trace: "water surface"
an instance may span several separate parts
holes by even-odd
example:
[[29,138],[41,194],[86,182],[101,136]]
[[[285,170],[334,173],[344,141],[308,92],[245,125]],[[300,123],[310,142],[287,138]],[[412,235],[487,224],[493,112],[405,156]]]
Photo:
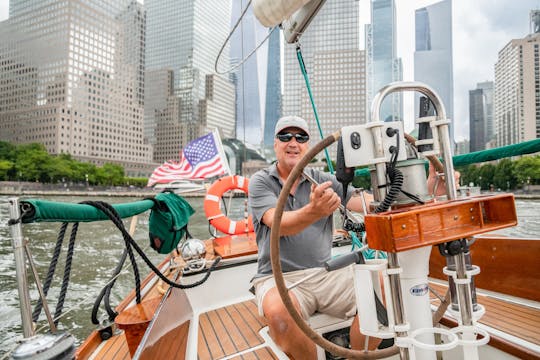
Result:
[[[95,299],[102,288],[108,281],[124,248],[124,242],[122,236],[112,223],[106,221],[80,224],[74,256],[72,274],[64,309],[67,314],[60,320],[60,327],[67,329],[81,342],[95,328],[90,319],[91,311]],[[12,244],[8,226],[8,208],[6,196],[0,196],[0,313],[2,317],[0,328],[0,357],[15,346],[16,339],[20,338],[22,333]],[[42,281],[46,273],[60,224],[54,223],[36,223],[23,226],[23,235],[29,239],[32,253]],[[502,230],[505,235],[537,238],[540,231],[540,200],[516,200],[519,222],[518,227]],[[195,237],[203,239],[209,238],[208,222],[204,216],[203,198],[188,198],[196,212],[190,220],[189,231]],[[156,265],[165,257],[150,249],[148,234],[148,215],[144,214],[139,217],[139,224],[134,238]],[[130,271],[125,271],[115,286],[110,302],[114,307],[135,285]],[[61,278],[68,241],[67,234],[62,255],[56,270],[56,276],[48,296],[53,314],[61,282]],[[234,211],[233,218],[240,219],[244,213],[245,201],[241,198],[234,198],[231,206]],[[66,201],[76,203],[89,199],[80,197],[46,197],[47,200]],[[108,197],[103,199],[91,198],[91,200],[101,200],[113,203],[123,203],[141,199]],[[140,276],[145,276],[149,270],[143,262],[139,261]],[[39,295],[32,284],[31,289],[31,298],[34,304]],[[46,319],[42,314],[38,327],[46,326]],[[30,276],[29,282],[33,284]]]

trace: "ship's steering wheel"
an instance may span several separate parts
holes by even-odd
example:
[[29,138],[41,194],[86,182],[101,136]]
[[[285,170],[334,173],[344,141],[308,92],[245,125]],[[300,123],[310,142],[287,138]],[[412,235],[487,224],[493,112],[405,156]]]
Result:
[[[288,292],[283,276],[280,258],[280,235],[279,230],[282,216],[285,204],[293,184],[302,174],[303,170],[318,153],[336,141],[341,135],[340,130],[324,139],[310,149],[293,169],[283,187],[276,206],[271,233],[271,240],[270,244],[271,256],[271,263],[277,289],[283,302],[285,307],[297,325],[304,333],[309,338],[315,343],[334,355],[340,356],[349,359],[378,359],[388,357],[399,353],[399,348],[395,345],[387,349],[368,351],[351,350],[335,344],[327,340],[313,330],[306,322],[298,312],[293,304]],[[448,301],[443,301],[441,305],[434,315],[434,321],[438,323],[448,305]],[[445,298],[448,299],[448,293]]]

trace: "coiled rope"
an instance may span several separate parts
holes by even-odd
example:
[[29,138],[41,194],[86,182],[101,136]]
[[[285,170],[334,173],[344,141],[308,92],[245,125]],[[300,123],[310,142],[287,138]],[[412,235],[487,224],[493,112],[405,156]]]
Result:
[[[221,260],[221,257],[217,257],[207,271],[204,277],[200,280],[191,284],[184,284],[176,283],[168,279],[151,261],[127,231],[121,218],[116,210],[108,203],[101,201],[85,201],[80,203],[93,206],[103,212],[121,232],[126,246],[109,282],[104,286],[94,304],[92,312],[92,323],[99,324],[97,313],[101,302],[104,301],[105,308],[111,321],[118,315],[112,308],[110,304],[110,297],[111,291],[119,275],[128,256],[132,265],[135,281],[136,302],[141,303],[140,284],[140,275],[133,251],[133,248],[138,253],[147,265],[159,278],[170,286],[182,289],[186,289],[195,287],[204,283]],[[62,312],[68,288],[76,237],[78,229],[78,221],[72,227],[61,288],[54,316],[54,322],[56,326],[63,313]],[[67,228],[69,223],[63,222],[58,234],[57,239],[45,281],[43,287],[44,295],[47,296],[56,268]],[[38,301],[32,314],[32,321],[37,322],[43,306],[41,297]]]

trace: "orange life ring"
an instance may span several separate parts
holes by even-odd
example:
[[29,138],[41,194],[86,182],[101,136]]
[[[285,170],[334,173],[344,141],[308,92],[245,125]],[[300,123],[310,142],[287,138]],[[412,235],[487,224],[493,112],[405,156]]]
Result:
[[214,182],[209,188],[205,197],[204,204],[205,213],[211,225],[221,232],[226,234],[235,235],[254,231],[254,229],[251,215],[248,216],[246,220],[235,221],[230,219],[224,215],[220,208],[220,204],[223,194],[228,191],[238,189],[248,193],[248,179],[238,175],[223,177]]

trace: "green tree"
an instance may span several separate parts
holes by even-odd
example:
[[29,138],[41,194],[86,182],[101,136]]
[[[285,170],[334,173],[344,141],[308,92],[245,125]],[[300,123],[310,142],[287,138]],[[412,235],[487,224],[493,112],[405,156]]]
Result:
[[14,167],[14,163],[8,160],[6,160],[0,159],[0,181],[5,181],[9,180],[9,176],[8,174],[13,167]]
[[15,146],[10,143],[2,141],[0,141],[0,160],[6,160],[14,162],[16,158],[16,146]]
[[15,164],[16,177],[20,180],[29,181],[40,181],[45,182],[49,180],[49,177],[47,172],[51,158],[42,144],[33,143],[31,144],[25,144],[17,146],[17,152]]
[[493,185],[497,188],[508,190],[509,189],[516,189],[517,180],[514,169],[514,163],[509,159],[503,159],[496,166],[493,178]]
[[61,155],[51,157],[49,162],[46,164],[45,169],[47,173],[49,182],[55,183],[63,179],[73,180],[74,173],[72,168],[72,164],[73,160],[69,154],[59,154]]
[[120,185],[124,184],[124,170],[121,166],[114,164],[109,163],[105,163],[101,168],[97,168],[96,175],[97,183],[105,185]]
[[540,184],[540,156],[539,155],[535,156],[531,156],[523,157],[516,161],[514,166],[517,182],[521,184],[525,184],[529,183],[535,185]]
[[93,185],[97,184],[97,168],[94,164],[74,161],[72,165],[74,179],[75,181],[84,182],[88,181],[88,185]]
[[479,184],[478,183],[478,171],[479,169],[476,165],[472,164],[471,165],[459,167],[455,169],[460,172],[460,183],[465,186],[470,186],[468,185],[472,183],[475,185]]
[[481,188],[481,190],[484,190],[489,189],[490,184],[494,183],[493,182],[493,178],[495,173],[495,166],[491,164],[484,164],[478,169],[477,176],[478,174],[477,180],[478,178],[477,183]]
[[146,186],[148,182],[148,178],[125,178],[126,184],[127,185],[132,185],[137,187],[141,187],[141,188]]

